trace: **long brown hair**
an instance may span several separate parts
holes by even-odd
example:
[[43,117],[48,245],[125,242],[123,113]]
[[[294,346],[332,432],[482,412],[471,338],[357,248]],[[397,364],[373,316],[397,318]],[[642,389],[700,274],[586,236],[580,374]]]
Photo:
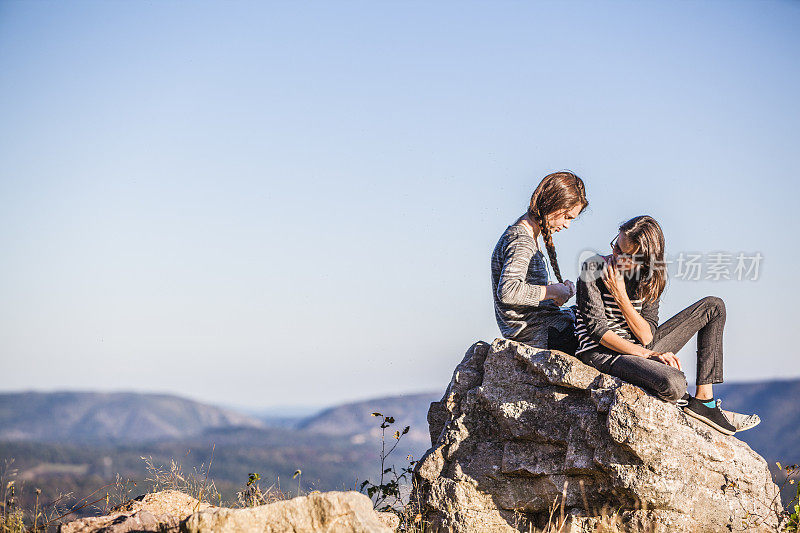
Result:
[[627,236],[629,240],[637,246],[635,253],[638,265],[637,277],[639,281],[635,291],[635,298],[641,298],[648,301],[654,301],[658,299],[666,286],[667,275],[664,262],[665,240],[661,227],[653,217],[646,215],[641,215],[633,218],[621,224],[618,229]]
[[554,273],[559,282],[563,283],[551,232],[546,222],[546,216],[552,213],[573,208],[576,205],[581,205],[581,212],[589,205],[586,198],[584,182],[577,175],[568,171],[560,171],[545,176],[532,194],[528,210],[528,216],[536,221],[540,228],[542,235]]

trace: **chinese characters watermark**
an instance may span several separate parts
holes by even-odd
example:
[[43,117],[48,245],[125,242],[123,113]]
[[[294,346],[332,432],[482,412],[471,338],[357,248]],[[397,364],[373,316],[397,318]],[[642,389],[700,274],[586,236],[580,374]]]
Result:
[[[640,276],[649,277],[658,272],[665,270],[668,278],[685,281],[758,281],[763,261],[763,255],[759,252],[732,252],[716,251],[707,253],[695,252],[681,252],[672,256],[667,256],[662,260],[644,256],[632,256],[634,260],[640,267],[629,271],[624,274],[640,280]],[[602,265],[593,267],[585,262],[594,258],[596,263],[600,263],[599,254],[586,250],[579,255],[579,267],[581,275],[585,279],[596,277],[602,274]]]
[[760,274],[760,267],[764,256],[759,252],[740,252],[736,253],[716,252],[704,254],[700,253],[688,253],[680,252],[674,260],[676,267],[674,272],[668,271],[673,279],[696,281],[703,280],[719,281],[724,280],[749,281],[757,281]]

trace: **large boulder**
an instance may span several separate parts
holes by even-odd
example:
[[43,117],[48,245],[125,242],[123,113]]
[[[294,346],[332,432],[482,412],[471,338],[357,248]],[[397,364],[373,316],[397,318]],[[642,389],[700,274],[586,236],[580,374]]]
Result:
[[330,533],[391,533],[393,530],[383,524],[373,509],[372,501],[366,496],[356,491],[316,493],[256,507],[239,509],[223,508],[210,509],[193,514],[181,523],[181,531],[185,533],[307,533],[319,532]]
[[309,495],[249,508],[235,508],[213,507],[178,491],[163,491],[145,495],[125,503],[106,516],[80,519],[61,526],[60,533],[184,532],[189,533],[301,533],[321,532],[326,533],[391,533],[393,528],[385,525],[389,517],[381,517],[373,508],[371,500],[365,495],[355,492],[335,492],[313,493]]
[[96,532],[111,533],[125,533],[131,531],[157,531],[173,529],[177,531],[180,521],[197,511],[208,509],[212,506],[180,491],[166,490],[139,496],[116,507],[108,514],[103,516],[84,518],[70,522],[60,527],[60,533],[92,533]]
[[613,522],[621,531],[677,531],[714,532],[734,530],[775,531],[782,508],[765,460],[734,436],[726,436],[686,416],[676,406],[657,399],[638,387],[601,373],[572,356],[556,351],[543,350],[499,338],[491,345],[479,342],[472,346],[456,369],[442,401],[432,403],[428,416],[432,446],[415,467],[413,500],[432,531],[473,532],[524,531],[558,521],[564,522],[561,531],[593,531],[596,524]]

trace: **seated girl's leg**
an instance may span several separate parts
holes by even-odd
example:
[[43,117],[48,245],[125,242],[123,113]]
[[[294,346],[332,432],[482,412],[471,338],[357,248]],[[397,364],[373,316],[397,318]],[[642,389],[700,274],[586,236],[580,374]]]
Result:
[[719,298],[710,296],[702,299],[681,311],[657,328],[652,341],[646,348],[656,351],[677,353],[697,332],[697,377],[696,382],[697,386],[723,382],[723,352],[722,339],[726,316],[725,303]]
[[661,362],[654,360],[632,355],[619,354],[606,348],[597,348],[581,354],[581,359],[604,373],[617,377],[627,382],[645,389],[665,401],[674,402],[681,398],[686,392],[687,386],[685,375],[680,371]]
[[652,393],[661,399],[670,402],[675,402],[687,392],[687,383],[685,375],[678,369],[667,365],[659,361],[638,356],[630,355],[619,355],[611,366],[611,374],[625,381],[638,386]]

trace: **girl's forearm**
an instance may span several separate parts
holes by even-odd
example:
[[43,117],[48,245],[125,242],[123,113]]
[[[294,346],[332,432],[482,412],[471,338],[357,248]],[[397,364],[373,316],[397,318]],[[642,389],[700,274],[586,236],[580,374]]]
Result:
[[623,301],[617,301],[618,305],[632,332],[635,336],[643,345],[647,345],[652,341],[653,335],[649,324],[633,306],[628,298],[624,298]]
[[604,333],[599,342],[604,346],[622,354],[628,354],[645,357],[647,350],[642,346],[637,345],[621,337],[612,331],[609,330]]

